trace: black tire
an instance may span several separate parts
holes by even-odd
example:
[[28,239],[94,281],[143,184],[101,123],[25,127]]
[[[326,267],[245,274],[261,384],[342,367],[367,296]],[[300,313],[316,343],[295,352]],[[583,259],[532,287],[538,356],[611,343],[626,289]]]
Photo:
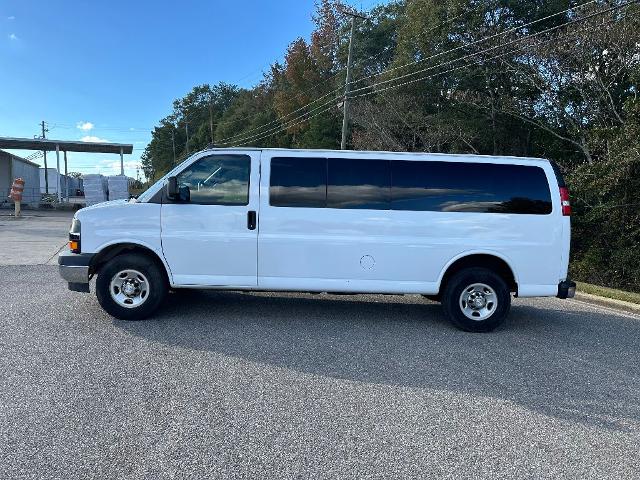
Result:
[[[115,257],[107,262],[99,271],[96,283],[96,293],[98,301],[104,310],[112,316],[124,320],[141,320],[149,317],[155,312],[167,295],[168,286],[164,272],[153,259],[144,255],[136,254],[123,254]],[[110,291],[112,279],[120,272],[126,270],[134,270],[141,273],[146,278],[148,286],[144,299],[139,306],[126,307],[118,304],[112,296]]]
[[[484,268],[467,268],[453,275],[445,285],[442,297],[442,303],[445,313],[455,326],[465,331],[472,332],[487,332],[492,331],[504,323],[508,314],[511,303],[511,297],[509,287],[503,278],[491,270]],[[483,284],[491,288],[495,294],[497,304],[492,311],[486,313],[489,317],[481,319],[472,319],[466,316],[461,302],[461,297],[464,291],[474,284]]]

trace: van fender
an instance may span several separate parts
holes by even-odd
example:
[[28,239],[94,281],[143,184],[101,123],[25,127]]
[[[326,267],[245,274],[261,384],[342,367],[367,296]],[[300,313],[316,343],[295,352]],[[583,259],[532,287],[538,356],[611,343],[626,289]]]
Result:
[[480,250],[476,249],[467,250],[458,254],[450,259],[441,270],[437,280],[437,287],[440,289],[443,278],[447,271],[456,261],[468,256],[475,255],[487,255],[494,256],[504,261],[509,266],[514,277],[515,282],[519,285],[519,279],[517,270],[514,269],[512,260],[507,256],[496,251],[484,249]]
[[146,242],[135,239],[124,238],[124,239],[113,240],[100,245],[96,250],[95,255],[99,254],[107,248],[122,244],[129,244],[139,246],[149,250],[155,254],[161,261],[165,269],[170,285],[174,285],[172,273],[161,249],[159,249]]

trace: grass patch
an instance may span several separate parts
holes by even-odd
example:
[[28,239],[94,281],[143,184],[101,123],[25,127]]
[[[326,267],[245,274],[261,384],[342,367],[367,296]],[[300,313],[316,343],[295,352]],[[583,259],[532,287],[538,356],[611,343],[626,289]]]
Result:
[[581,292],[613,299],[620,300],[640,305],[640,293],[629,292],[621,290],[604,287],[581,282],[577,282],[577,291]]

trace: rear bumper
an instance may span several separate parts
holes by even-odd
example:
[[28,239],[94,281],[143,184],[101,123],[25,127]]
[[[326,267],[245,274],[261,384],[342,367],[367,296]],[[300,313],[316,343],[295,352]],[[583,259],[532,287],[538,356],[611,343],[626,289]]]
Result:
[[564,299],[568,298],[572,298],[575,296],[576,286],[575,282],[569,280],[565,280],[558,284],[558,289],[557,298]]
[[69,290],[88,292],[88,287],[90,276],[90,267],[93,254],[77,254],[69,252],[63,252],[58,256],[59,272],[61,277],[69,283]]

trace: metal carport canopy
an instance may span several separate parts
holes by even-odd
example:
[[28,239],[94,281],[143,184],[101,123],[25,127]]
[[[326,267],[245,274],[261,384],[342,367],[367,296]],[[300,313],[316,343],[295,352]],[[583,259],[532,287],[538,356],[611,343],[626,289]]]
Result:
[[[45,166],[46,164],[46,151],[56,151],[57,185],[57,193],[58,201],[62,200],[60,188],[60,163],[59,152],[64,151],[65,171],[65,175],[67,162],[66,152],[107,153],[120,154],[120,165],[121,175],[124,175],[124,165],[123,154],[131,154],[133,150],[133,144],[124,144],[101,142],[91,142],[60,140],[36,138],[24,138],[0,137],[0,149],[15,149],[45,151]],[[45,182],[48,175],[46,168],[45,170]]]
[[17,138],[7,137],[0,137],[0,149],[19,149],[28,150],[55,151],[58,149],[62,151],[75,152],[127,154],[131,154],[133,150],[133,144],[124,144],[99,142],[70,141],[66,140]]

